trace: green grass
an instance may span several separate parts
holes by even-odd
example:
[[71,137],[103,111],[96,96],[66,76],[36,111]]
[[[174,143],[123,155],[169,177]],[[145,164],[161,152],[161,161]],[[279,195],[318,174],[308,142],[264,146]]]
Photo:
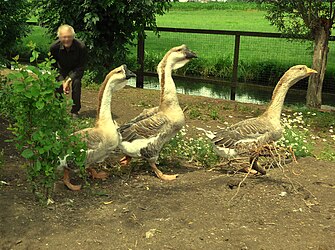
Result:
[[216,10],[218,9],[210,10],[187,10],[179,9],[175,10],[172,8],[168,13],[162,16],[157,16],[157,25],[160,27],[194,28],[205,29],[219,29],[228,30],[251,31],[274,32],[276,31],[275,27],[271,26],[268,21],[264,17],[266,12],[259,10]]

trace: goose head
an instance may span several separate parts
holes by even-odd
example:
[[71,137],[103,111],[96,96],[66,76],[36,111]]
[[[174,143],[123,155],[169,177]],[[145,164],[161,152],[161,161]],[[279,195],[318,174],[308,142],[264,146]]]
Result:
[[183,45],[175,47],[169,50],[164,57],[158,66],[159,71],[161,67],[166,65],[169,64],[173,70],[174,70],[178,69],[182,67],[193,58],[197,58],[197,55],[193,52],[185,45],[183,43]]
[[126,81],[132,77],[136,77],[136,74],[135,74],[127,68],[128,67],[124,64],[116,68],[109,72],[109,73],[106,77],[105,82],[106,80],[108,85],[109,83],[113,92],[121,89],[126,86],[126,85],[128,81]]
[[310,68],[305,65],[297,65],[292,67],[284,74],[284,76],[282,77],[286,78],[286,81],[288,85],[288,87],[290,87],[292,86],[300,80],[318,72]]

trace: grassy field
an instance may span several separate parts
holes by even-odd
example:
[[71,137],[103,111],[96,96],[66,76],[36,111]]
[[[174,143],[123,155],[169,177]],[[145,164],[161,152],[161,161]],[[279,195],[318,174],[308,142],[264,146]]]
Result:
[[[159,37],[148,30],[145,45],[146,58],[145,63],[145,70],[154,71],[158,63],[166,51],[172,47],[182,44],[186,44],[193,50],[197,52],[199,59],[193,61],[181,70],[180,74],[200,75],[206,77],[219,77],[227,80],[231,80],[234,45],[234,36],[222,35],[191,34],[183,33],[161,32]],[[211,29],[247,31],[276,32],[276,28],[270,25],[265,18],[266,12],[256,4],[248,3],[236,3],[211,3],[207,4],[195,3],[175,3],[169,12],[163,16],[157,16],[157,23],[159,27],[169,27]],[[239,81],[246,82],[254,82],[265,85],[273,85],[286,69],[293,65],[302,64],[311,65],[312,59],[312,42],[290,41],[284,39],[249,37],[241,37],[239,76]],[[45,34],[45,30],[40,27],[34,27],[30,36],[24,39],[24,44],[32,40],[42,52],[46,53],[52,40]],[[334,85],[335,59],[335,42],[331,42],[328,67],[325,84],[325,89],[330,88]],[[136,49],[132,47],[128,65],[135,61]],[[21,49],[27,54],[27,50]]]

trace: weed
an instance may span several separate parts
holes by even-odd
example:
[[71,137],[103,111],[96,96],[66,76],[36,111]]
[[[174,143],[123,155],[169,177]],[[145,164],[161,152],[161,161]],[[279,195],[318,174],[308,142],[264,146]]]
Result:
[[212,109],[209,114],[210,118],[213,120],[218,120],[219,118],[218,111],[216,109]]
[[199,109],[195,108],[191,108],[189,114],[190,119],[199,119],[201,116],[201,111],[200,113]]
[[327,145],[322,151],[320,154],[320,159],[328,161],[335,162],[335,151],[333,147],[331,147],[328,143]]

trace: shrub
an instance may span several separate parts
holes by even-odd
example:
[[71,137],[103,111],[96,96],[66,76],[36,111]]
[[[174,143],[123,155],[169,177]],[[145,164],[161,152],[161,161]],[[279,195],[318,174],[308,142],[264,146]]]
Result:
[[[16,62],[14,65],[18,70],[8,75],[8,79],[11,85],[10,92],[6,93],[10,96],[10,105],[12,105],[12,120],[10,129],[15,137],[10,141],[15,142],[16,147],[27,161],[25,165],[27,168],[28,178],[31,183],[33,192],[40,198],[44,200],[50,198],[52,190],[53,184],[56,178],[56,170],[60,160],[66,155],[68,155],[68,160],[72,161],[82,169],[84,168],[86,146],[77,136],[71,135],[70,117],[67,113],[67,108],[70,103],[65,98],[61,100],[55,97],[54,89],[60,84],[56,82],[56,72],[50,68],[54,60],[47,59],[43,62],[35,66],[20,67]],[[37,60],[38,52],[34,51],[30,60],[32,63]]]

